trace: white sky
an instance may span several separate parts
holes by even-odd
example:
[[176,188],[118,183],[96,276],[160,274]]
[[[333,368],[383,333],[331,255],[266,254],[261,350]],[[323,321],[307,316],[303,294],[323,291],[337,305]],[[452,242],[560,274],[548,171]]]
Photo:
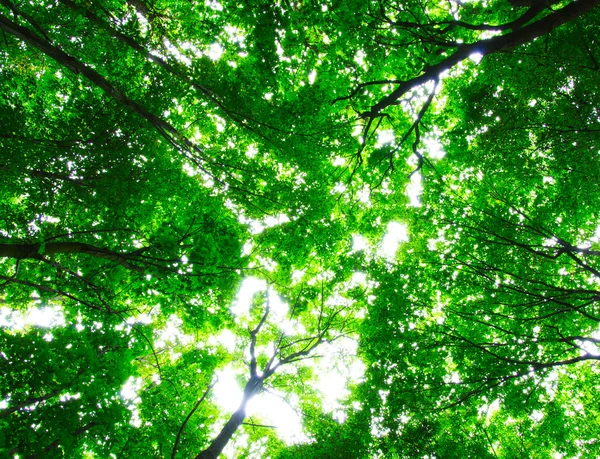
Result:
[[[349,394],[346,387],[349,382],[358,383],[364,374],[364,366],[360,360],[355,357],[357,344],[355,340],[343,338],[330,343],[324,344],[316,350],[320,358],[307,360],[299,364],[312,366],[317,377],[310,385],[320,392],[324,409],[334,413],[341,410],[340,401]],[[294,410],[299,406],[293,397],[287,404],[282,393],[263,392],[252,399],[247,408],[247,415],[257,417],[256,422],[276,426],[280,438],[289,444],[308,440],[302,431],[301,416]],[[236,410],[242,398],[242,386],[238,383],[238,379],[247,380],[248,367],[237,362],[218,371],[219,382],[212,391],[216,402],[225,412],[230,413]],[[242,321],[247,318],[253,296],[266,289],[266,281],[255,278],[247,278],[242,284],[238,296],[231,309],[237,320]],[[269,321],[285,328],[287,333],[303,332],[296,327],[295,331],[289,323],[286,328],[288,306],[270,289],[269,294],[269,305],[271,310]],[[235,349],[235,335],[222,333],[214,340],[229,349]],[[295,371],[291,366],[281,371]]]

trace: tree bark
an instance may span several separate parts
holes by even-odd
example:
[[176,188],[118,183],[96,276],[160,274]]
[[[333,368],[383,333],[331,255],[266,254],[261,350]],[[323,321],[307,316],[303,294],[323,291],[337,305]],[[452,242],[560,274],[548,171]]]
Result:
[[529,25],[507,34],[483,40],[470,44],[459,44],[455,53],[438,63],[425,69],[421,75],[402,83],[390,94],[371,107],[370,111],[361,115],[365,118],[375,117],[384,109],[393,104],[410,90],[437,78],[445,71],[450,69],[473,54],[478,53],[485,55],[510,49],[522,44],[529,42],[536,38],[547,34],[556,28],[583,15],[600,4],[600,0],[576,0],[568,5]]
[[209,447],[197,455],[194,459],[217,459],[227,444],[231,439],[233,435],[241,425],[246,416],[245,409],[246,402],[243,402],[241,406],[231,416],[223,428],[211,443]]
[[164,138],[180,150],[184,150],[190,159],[199,159],[204,161],[201,150],[168,122],[145,109],[144,107],[130,98],[122,91],[95,70],[68,54],[39,35],[1,15],[0,16],[0,29],[31,45],[70,70],[76,74],[80,74],[91,83],[101,89],[113,99],[129,108],[152,124]]
[[130,252],[122,253],[84,243],[76,242],[52,242],[43,245],[39,243],[29,244],[0,244],[0,258],[29,259],[40,259],[44,256],[58,254],[81,253],[118,262],[128,269],[140,272],[143,272],[143,268],[139,266],[133,265],[129,262],[142,254],[149,249],[146,247]]
[[264,377],[258,377],[252,376],[244,388],[244,395],[241,403],[238,409],[234,412],[221,430],[208,447],[197,455],[194,459],[217,459],[238,428],[241,426],[246,416],[245,408],[248,402],[253,396],[261,390],[264,381]]

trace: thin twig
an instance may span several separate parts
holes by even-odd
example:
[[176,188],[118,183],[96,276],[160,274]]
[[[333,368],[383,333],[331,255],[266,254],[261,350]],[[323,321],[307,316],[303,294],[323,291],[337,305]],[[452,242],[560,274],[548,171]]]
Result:
[[214,382],[211,383],[189,413],[183,422],[178,432],[174,443],[173,450],[171,455],[171,459],[175,459],[177,451],[180,441],[182,434],[186,425],[192,416],[199,407],[204,400],[205,400],[209,393],[218,381],[218,377]]

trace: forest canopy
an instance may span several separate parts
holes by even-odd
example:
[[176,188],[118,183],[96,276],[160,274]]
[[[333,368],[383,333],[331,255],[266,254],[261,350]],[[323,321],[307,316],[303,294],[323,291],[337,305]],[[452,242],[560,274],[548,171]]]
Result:
[[327,0],[315,1],[143,0],[0,0],[0,8],[0,398],[0,456],[10,458],[267,458],[278,459],[589,458],[600,457],[600,22],[599,0]]

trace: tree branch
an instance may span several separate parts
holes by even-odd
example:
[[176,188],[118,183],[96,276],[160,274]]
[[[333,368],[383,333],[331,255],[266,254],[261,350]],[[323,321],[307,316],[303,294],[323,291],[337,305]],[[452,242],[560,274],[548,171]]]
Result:
[[217,379],[209,385],[203,394],[194,406],[185,419],[182,424],[177,434],[174,444],[171,456],[171,459],[175,459],[178,447],[180,442],[181,436],[186,425],[192,416],[206,398],[214,386],[218,381]]
[[18,260],[25,259],[35,259],[40,260],[44,257],[56,254],[70,254],[77,253],[86,254],[118,262],[126,268],[141,273],[145,271],[142,267],[131,264],[130,261],[139,257],[146,251],[152,247],[145,247],[129,252],[122,253],[80,242],[52,242],[50,243],[18,244],[0,244],[0,258],[13,258]]
[[462,44],[458,45],[455,53],[440,62],[425,69],[421,75],[401,83],[395,90],[372,106],[370,110],[361,116],[366,117],[375,117],[384,109],[394,104],[400,98],[410,90],[436,78],[439,78],[442,73],[450,69],[474,53],[479,53],[484,56],[490,54],[508,50],[520,45],[531,41],[536,38],[547,34],[556,28],[588,12],[600,4],[600,0],[577,0],[539,20],[518,30],[513,31],[507,34],[469,44]]
[[257,371],[257,362],[256,358],[255,351],[257,340],[257,336],[259,332],[265,323],[270,311],[270,304],[268,294],[267,290],[266,306],[265,311],[259,323],[250,333],[251,342],[250,345],[250,370],[251,378],[258,378]]
[[147,110],[141,105],[130,98],[121,90],[107,80],[95,70],[53,45],[48,41],[32,32],[28,29],[0,15],[0,29],[31,45],[70,70],[75,74],[80,74],[94,85],[103,90],[106,94],[119,103],[129,108],[146,120],[174,147],[210,176],[214,178],[201,164],[207,161],[203,151],[168,122],[160,118]]
[[64,387],[60,387],[42,396],[28,399],[13,406],[4,410],[0,411],[0,419],[7,417],[14,412],[21,410],[21,409],[39,402],[45,401],[50,399],[60,394],[64,389]]

